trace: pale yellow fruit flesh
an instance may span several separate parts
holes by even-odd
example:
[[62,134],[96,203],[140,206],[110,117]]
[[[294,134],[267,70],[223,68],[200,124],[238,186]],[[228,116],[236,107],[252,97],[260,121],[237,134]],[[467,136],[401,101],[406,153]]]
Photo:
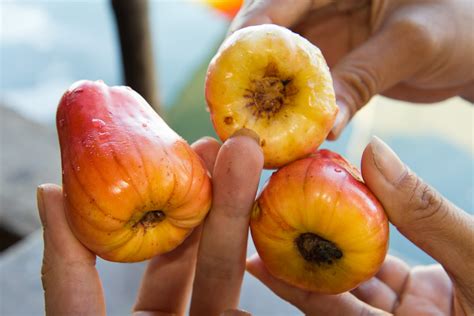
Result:
[[[303,38],[285,28],[273,25],[261,25],[244,28],[236,32],[228,38],[210,64],[206,81],[206,96],[215,130],[223,141],[241,128],[250,128],[259,135],[265,158],[265,168],[275,168],[307,155],[316,149],[324,140],[332,127],[337,111],[332,81],[328,67],[319,49]],[[255,104],[257,86],[268,77],[276,78],[282,81],[268,89],[284,89],[282,104],[274,109],[262,108]]]

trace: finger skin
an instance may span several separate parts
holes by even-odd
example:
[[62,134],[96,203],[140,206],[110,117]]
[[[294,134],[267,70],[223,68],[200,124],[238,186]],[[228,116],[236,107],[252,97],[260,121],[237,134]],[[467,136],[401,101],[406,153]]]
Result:
[[42,282],[45,293],[45,306],[47,315],[105,315],[105,303],[100,278],[95,267],[96,257],[75,238],[68,225],[64,212],[62,191],[59,186],[51,184],[42,184],[37,190],[38,210],[43,226],[44,249],[42,271]]
[[366,303],[374,307],[390,312],[392,311],[398,299],[397,294],[389,287],[379,279],[377,277],[373,277],[360,285],[355,289],[351,291],[357,298]]
[[410,275],[410,269],[408,265],[400,259],[394,256],[388,255],[385,260],[381,268],[375,277],[356,288],[352,292],[356,297],[370,305],[392,313],[393,310],[397,305],[405,287]]
[[251,316],[251,314],[247,312],[240,310],[233,309],[229,309],[220,314],[220,316]]
[[[433,57],[433,48],[423,31],[419,31],[414,23],[400,23],[393,23],[390,27],[385,27],[356,49],[352,51],[336,64],[332,71],[337,102],[341,109],[340,114],[332,131],[333,137],[337,138],[354,114],[366,104],[373,96],[390,88],[407,78],[411,77],[423,68]],[[425,59],[413,58],[413,56],[425,56]]]
[[452,310],[452,303],[451,299],[444,299],[453,297],[452,282],[440,264],[426,266],[418,266],[413,268],[404,290],[400,298],[400,302],[394,312],[395,315],[450,315]]
[[405,236],[443,265],[447,271],[460,286],[461,291],[474,302],[474,293],[472,286],[474,278],[470,271],[474,271],[474,247],[472,247],[472,240],[474,232],[474,220],[472,216],[459,209],[443,197],[406,167],[389,147],[379,139],[374,137],[363,153],[362,162],[362,175],[366,184],[381,202],[391,223]]
[[216,159],[221,145],[216,139],[209,137],[203,137],[195,142],[191,145],[192,149],[199,155],[203,162],[206,168],[209,172],[212,175]]
[[239,12],[230,26],[229,33],[230,34],[240,29],[248,26],[264,24],[276,24],[281,26],[290,27],[300,19],[311,7],[314,1],[308,0],[289,1],[285,0],[256,0],[254,1],[246,1],[243,8]]
[[[186,311],[187,306],[191,292],[197,256],[198,246],[201,234],[201,225],[193,231],[193,232],[183,243],[174,250],[163,255],[155,257],[151,260],[143,277],[136,303],[134,309],[135,313],[142,311],[153,312],[159,314],[169,314],[184,315]],[[200,156],[205,166],[212,172],[216,158],[220,145],[214,138],[206,137],[195,142],[192,146],[193,150]]]
[[404,288],[410,273],[410,268],[405,262],[398,258],[390,255],[388,255],[385,260],[380,270],[375,276],[389,287],[395,292],[397,296],[400,296]]
[[245,256],[247,244],[249,220],[252,205],[254,201],[263,164],[263,155],[260,147],[256,141],[246,136],[232,137],[223,144],[217,156],[213,177],[213,205],[204,225],[198,255],[190,315],[218,315],[225,310],[238,307],[240,289],[245,268]]
[[201,225],[193,231],[193,232],[183,243],[174,250],[168,253],[153,258],[150,262],[143,277],[136,303],[133,309],[135,312],[144,311],[164,314],[183,315],[185,314],[191,292],[194,273],[194,268],[196,264],[196,256],[201,233]]
[[282,281],[277,279],[271,275],[265,267],[258,255],[255,255],[247,260],[247,271],[258,279],[277,295],[290,303],[307,315],[389,315],[381,310],[371,306],[359,300],[349,293],[345,293],[337,295],[322,295],[306,291],[289,285]]

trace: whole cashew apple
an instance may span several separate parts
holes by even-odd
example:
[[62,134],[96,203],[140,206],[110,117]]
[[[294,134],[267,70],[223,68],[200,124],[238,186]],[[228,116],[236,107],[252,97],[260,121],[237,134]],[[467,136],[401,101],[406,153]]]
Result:
[[381,204],[363,182],[359,171],[342,157],[336,153],[324,149],[316,152],[306,158],[295,161],[276,171],[271,177],[255,203],[250,222],[252,237],[258,252],[268,271],[276,277],[296,287],[323,294],[338,294],[352,289],[375,275],[382,265],[388,249],[389,231],[388,219]]
[[107,260],[121,262],[132,262],[141,261],[171,250],[178,246],[205,217],[210,207],[212,190],[208,173],[200,159],[185,141],[179,136],[158,116],[141,96],[128,87],[109,87],[101,81],[79,81],[72,85],[62,97],[57,112],[57,128],[61,151],[63,189],[67,219],[72,231],[83,244],[99,256]]

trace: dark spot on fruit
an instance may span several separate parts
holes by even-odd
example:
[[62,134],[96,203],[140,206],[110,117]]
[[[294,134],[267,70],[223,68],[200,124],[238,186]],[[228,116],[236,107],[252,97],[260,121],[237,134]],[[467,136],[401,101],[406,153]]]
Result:
[[233,117],[229,116],[226,116],[224,119],[224,123],[227,125],[229,125],[233,123]]
[[266,143],[266,142],[263,138],[261,141],[261,146],[264,147]]
[[153,210],[145,213],[138,222],[133,225],[134,229],[136,226],[141,225],[146,229],[154,226],[165,219],[166,217],[165,213],[163,211],[157,210]]
[[343,253],[334,243],[319,236],[313,233],[308,232],[299,235],[295,240],[296,247],[301,255],[306,261],[320,265],[324,264],[331,265],[343,257]]
[[251,88],[245,90],[244,98],[248,99],[246,106],[247,108],[251,108],[253,114],[258,118],[265,117],[269,119],[281,110],[285,106],[291,104],[291,97],[297,94],[298,90],[293,83],[293,78],[282,78],[282,77],[275,62],[270,62],[266,67],[262,78],[252,80],[250,84]]

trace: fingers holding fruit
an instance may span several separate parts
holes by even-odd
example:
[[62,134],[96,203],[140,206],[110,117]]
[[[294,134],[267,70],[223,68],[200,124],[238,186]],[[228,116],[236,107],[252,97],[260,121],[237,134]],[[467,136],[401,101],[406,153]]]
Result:
[[413,102],[428,103],[440,101],[456,95],[462,95],[468,99],[474,78],[472,73],[474,48],[471,29],[473,15],[470,1],[406,1],[402,2],[390,0],[372,1],[361,0],[357,1],[324,0],[320,1],[304,1],[264,0],[262,1],[249,1],[241,10],[231,25],[231,33],[248,26],[272,23],[290,28],[310,41],[321,49],[331,67],[339,112],[335,125],[328,138],[336,139],[353,115],[369,101],[375,94],[383,94],[390,97]]
[[[181,244],[172,251],[152,258],[142,279],[140,289],[134,309],[136,313],[140,311],[160,311],[164,313],[181,315],[186,313],[192,288],[197,257],[198,246],[201,237],[202,225],[194,229],[190,236]],[[212,173],[217,155],[221,145],[215,139],[208,137],[204,137],[195,142],[191,146],[203,161],[209,172]]]
[[474,233],[474,220],[472,216],[456,207],[408,169],[392,150],[380,139],[374,138],[364,152],[362,159],[362,174],[367,185],[382,203],[391,222],[400,232],[441,264],[459,287],[459,292],[474,302],[474,297],[471,290],[474,280],[469,271],[473,271],[474,253],[472,246],[472,237]]
[[261,258],[256,254],[247,260],[247,271],[268,287],[277,295],[290,303],[302,311],[306,315],[386,315],[383,311],[367,304],[359,300],[353,295],[349,293],[344,293],[337,295],[324,295],[302,289],[291,285],[273,276],[267,269]]

